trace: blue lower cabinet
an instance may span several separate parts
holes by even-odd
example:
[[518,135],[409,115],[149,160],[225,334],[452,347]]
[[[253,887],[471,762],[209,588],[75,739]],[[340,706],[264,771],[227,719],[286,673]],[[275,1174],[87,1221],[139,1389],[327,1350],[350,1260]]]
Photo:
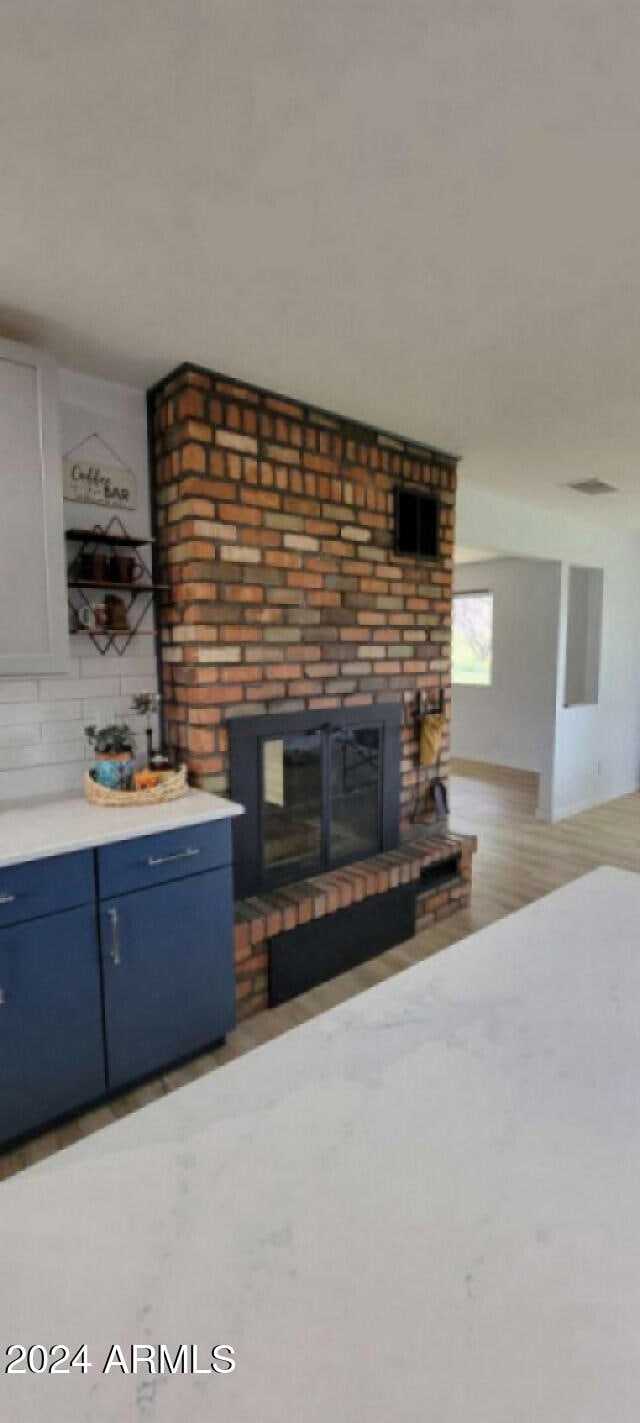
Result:
[[153,1072],[223,1037],[235,1024],[235,989],[233,943],[233,903],[230,868],[226,867],[110,898],[100,902],[100,932],[103,967],[108,1088],[115,1089]]
[[224,1037],[235,1026],[235,983],[233,941],[233,900],[229,828],[212,836],[208,825],[151,837],[97,851],[100,887],[111,882],[116,892],[95,902],[95,854],[91,850],[8,868],[0,887],[0,1145],[35,1130]]
[[91,1102],[106,1092],[98,946],[95,907],[87,905],[0,929],[0,1141],[6,1141]]

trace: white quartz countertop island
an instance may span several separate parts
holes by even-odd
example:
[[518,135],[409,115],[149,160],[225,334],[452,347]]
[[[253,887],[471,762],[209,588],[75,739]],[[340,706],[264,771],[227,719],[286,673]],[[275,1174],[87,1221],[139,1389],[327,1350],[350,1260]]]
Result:
[[[8,1344],[86,1345],[91,1370],[56,1377],[16,1374],[0,1377],[2,1423],[130,1423],[205,1423],[577,1423],[636,1423],[640,1413],[640,876],[604,868],[91,1137],[0,1186],[0,1309],[3,1351]],[[174,1357],[181,1343],[196,1344],[200,1369],[216,1344],[232,1345],[237,1367],[225,1376],[101,1372],[114,1343],[130,1364],[131,1345],[166,1346]]]
[[94,805],[81,796],[46,797],[0,806],[0,868],[146,835],[179,829],[204,822],[227,818],[243,813],[243,806],[221,797],[191,789],[180,799],[159,804],[121,807]]

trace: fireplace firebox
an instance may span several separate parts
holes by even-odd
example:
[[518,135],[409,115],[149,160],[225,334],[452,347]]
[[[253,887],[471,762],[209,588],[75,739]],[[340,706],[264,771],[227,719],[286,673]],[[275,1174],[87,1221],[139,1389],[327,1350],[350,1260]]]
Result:
[[246,814],[234,821],[236,894],[244,897],[397,847],[399,832],[400,743],[401,707],[395,703],[359,707],[242,717],[229,719],[231,795],[245,806]]

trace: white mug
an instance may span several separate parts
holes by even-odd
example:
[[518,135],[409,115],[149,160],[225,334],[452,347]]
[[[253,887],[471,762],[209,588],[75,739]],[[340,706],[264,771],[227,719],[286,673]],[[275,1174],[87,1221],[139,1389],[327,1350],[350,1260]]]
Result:
[[107,626],[108,621],[106,604],[102,603],[98,603],[93,605],[83,604],[78,610],[78,622],[81,627],[88,631],[103,631]]

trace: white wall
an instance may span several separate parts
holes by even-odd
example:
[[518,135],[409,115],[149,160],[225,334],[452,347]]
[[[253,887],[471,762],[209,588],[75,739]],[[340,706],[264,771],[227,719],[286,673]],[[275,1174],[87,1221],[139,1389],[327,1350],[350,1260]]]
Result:
[[561,583],[561,564],[507,558],[457,566],[453,585],[456,591],[488,590],[493,593],[493,652],[491,686],[454,685],[452,691],[452,753],[457,756],[545,774],[552,758],[556,711],[556,680]]
[[[112,652],[102,657],[88,638],[70,638],[71,660],[64,676],[22,679],[0,678],[0,799],[81,789],[85,758],[89,754],[83,736],[85,723],[128,714],[132,693],[157,686],[153,638],[134,638],[122,659]],[[143,536],[150,531],[145,395],[142,391],[62,370],[60,376],[62,453],[88,436],[99,435],[137,474],[139,507],[125,516],[130,532]],[[94,505],[65,503],[65,526],[89,526],[105,519],[105,511]],[[96,457],[116,465],[99,443],[83,447],[82,458]]]
[[[557,516],[524,502],[505,498],[462,484],[458,500],[456,533],[459,543],[504,549],[518,556],[561,561],[561,579],[555,739],[552,763],[549,767],[550,797],[542,812],[558,819],[591,805],[637,790],[640,782],[640,541],[638,536],[600,527],[597,523]],[[565,707],[563,703],[568,582],[569,564],[603,568],[604,590],[599,704],[586,707]]]

